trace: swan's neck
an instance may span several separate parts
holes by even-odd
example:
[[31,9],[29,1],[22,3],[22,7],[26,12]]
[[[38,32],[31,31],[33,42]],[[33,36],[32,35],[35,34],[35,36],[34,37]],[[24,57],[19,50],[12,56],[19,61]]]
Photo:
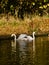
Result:
[[14,35],[14,41],[16,41],[16,35]]
[[35,39],[35,36],[33,32],[33,39]]
[[14,34],[12,34],[11,37],[14,37],[14,41],[16,41],[16,35]]

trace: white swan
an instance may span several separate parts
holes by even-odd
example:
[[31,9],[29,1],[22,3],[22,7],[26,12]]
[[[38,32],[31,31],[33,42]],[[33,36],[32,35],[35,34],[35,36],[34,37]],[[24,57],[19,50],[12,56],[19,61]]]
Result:
[[32,37],[25,34],[18,35],[20,36],[18,37],[17,39],[15,34],[13,34],[10,36],[15,38],[14,39],[15,43],[17,41],[26,41],[31,42],[29,41],[35,40],[35,33],[34,31],[32,35],[34,36]]

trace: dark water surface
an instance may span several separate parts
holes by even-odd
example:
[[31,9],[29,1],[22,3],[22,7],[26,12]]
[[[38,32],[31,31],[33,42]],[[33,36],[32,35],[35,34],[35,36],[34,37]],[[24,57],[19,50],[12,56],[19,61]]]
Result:
[[[15,45],[12,44],[16,43],[12,40],[0,40],[0,65],[49,65],[49,38],[47,37],[40,37],[36,38],[35,42],[27,43],[23,41],[17,42],[16,44],[16,48]],[[33,43],[34,43],[34,44],[33,45]]]

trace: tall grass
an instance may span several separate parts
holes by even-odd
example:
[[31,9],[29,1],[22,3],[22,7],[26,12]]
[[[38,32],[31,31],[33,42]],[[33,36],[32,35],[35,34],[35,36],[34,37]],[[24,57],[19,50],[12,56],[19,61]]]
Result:
[[0,20],[0,35],[3,34],[9,34],[16,33],[14,34],[20,33],[18,34],[25,33],[30,34],[34,31],[39,32],[45,32],[49,31],[49,17],[45,16],[42,17],[36,16],[33,17],[32,15],[32,18],[27,18],[26,16],[24,20],[22,20],[17,18],[15,19],[14,17],[10,16],[8,22],[6,18],[7,17],[2,17]]

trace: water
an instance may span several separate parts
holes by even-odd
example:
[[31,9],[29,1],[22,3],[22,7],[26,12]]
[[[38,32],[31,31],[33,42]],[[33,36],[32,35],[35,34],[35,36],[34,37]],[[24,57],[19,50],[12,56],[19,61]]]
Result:
[[[49,65],[49,38],[47,37],[40,37],[36,38],[37,39],[33,42],[29,43],[23,41],[17,42],[17,43],[12,40],[0,40],[0,65]],[[13,44],[16,43],[16,46]]]

